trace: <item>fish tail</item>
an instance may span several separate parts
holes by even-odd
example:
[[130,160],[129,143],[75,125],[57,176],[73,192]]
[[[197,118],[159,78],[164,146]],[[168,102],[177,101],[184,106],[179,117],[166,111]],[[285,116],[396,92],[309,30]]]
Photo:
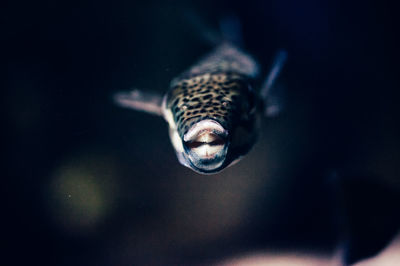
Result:
[[243,47],[243,38],[242,25],[239,18],[236,15],[232,14],[228,14],[230,15],[225,15],[219,22],[219,26],[221,34],[221,42],[227,42],[239,47]]
[[242,27],[240,21],[238,17],[232,14],[226,15],[221,18],[218,23],[218,27],[214,27],[212,26],[195,12],[191,10],[187,10],[184,14],[185,20],[195,32],[199,32],[200,38],[205,42],[214,47],[219,45],[223,43],[229,43],[239,47],[243,46]]
[[183,13],[185,22],[188,24],[191,29],[191,31],[196,33],[196,37],[199,38],[205,43],[213,47],[216,46],[221,43],[222,39],[221,34],[215,29],[216,28],[211,26],[202,18],[194,11],[190,9],[188,9]]

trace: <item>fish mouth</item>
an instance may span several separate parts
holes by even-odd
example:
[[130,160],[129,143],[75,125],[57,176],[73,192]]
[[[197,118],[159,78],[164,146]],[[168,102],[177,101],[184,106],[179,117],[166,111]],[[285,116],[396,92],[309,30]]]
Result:
[[[224,129],[221,125],[221,124],[214,120],[210,119],[205,119],[193,125],[184,136],[184,142],[190,142],[195,140],[204,135],[203,139],[198,139],[206,142],[209,140],[208,139],[204,137],[208,135],[205,134],[210,134],[216,137],[218,137],[224,139],[228,135],[228,131]],[[210,141],[214,140],[211,137]]]
[[229,132],[223,128],[218,122],[210,119],[206,119],[199,122],[192,126],[184,136],[184,143],[185,151],[190,162],[199,172],[210,172],[215,171],[221,167],[225,160],[229,143],[227,137]]

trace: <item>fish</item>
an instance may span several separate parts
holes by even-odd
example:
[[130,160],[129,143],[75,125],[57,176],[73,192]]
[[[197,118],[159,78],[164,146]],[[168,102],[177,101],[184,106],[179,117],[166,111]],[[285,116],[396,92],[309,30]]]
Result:
[[163,117],[169,126],[169,136],[179,162],[183,165],[201,174],[215,174],[236,163],[248,153],[256,142],[259,134],[259,125],[261,117],[275,115],[280,108],[273,96],[270,95],[271,89],[287,58],[287,52],[283,50],[278,51],[270,71],[259,90],[254,90],[260,71],[259,65],[252,56],[230,41],[226,40],[216,46],[212,51],[170,82],[170,86],[164,95],[156,92],[136,89],[126,92],[119,92],[114,95],[115,102],[120,106],[146,112]]

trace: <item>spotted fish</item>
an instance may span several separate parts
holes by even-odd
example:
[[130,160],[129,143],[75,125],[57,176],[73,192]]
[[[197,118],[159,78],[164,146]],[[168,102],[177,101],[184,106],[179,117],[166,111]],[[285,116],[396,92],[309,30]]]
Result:
[[259,66],[252,57],[231,43],[224,42],[186,71],[171,81],[170,88],[165,95],[139,90],[117,93],[114,98],[119,105],[161,116],[168,122],[170,138],[180,163],[201,174],[215,174],[236,162],[249,151],[256,141],[258,133],[258,121],[261,116],[273,113],[276,109],[276,105],[269,96],[270,90],[283,65],[287,54],[283,51],[278,53],[271,69],[260,90],[256,91],[253,87],[259,75]]

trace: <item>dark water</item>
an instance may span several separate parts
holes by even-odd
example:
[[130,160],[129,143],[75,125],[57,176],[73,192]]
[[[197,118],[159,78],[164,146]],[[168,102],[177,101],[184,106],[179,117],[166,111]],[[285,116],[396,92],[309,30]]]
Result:
[[[6,3],[1,13],[2,39],[3,105],[6,117],[4,131],[3,216],[6,250],[5,265],[159,265],[177,263],[209,262],[250,251],[272,250],[276,253],[289,250],[328,254],[345,238],[348,247],[347,260],[352,261],[372,255],[385,246],[398,230],[400,218],[398,209],[400,186],[398,166],[399,156],[399,131],[396,123],[398,91],[396,28],[394,8],[384,2],[365,1],[358,3],[307,0],[303,1],[190,1],[147,1],[143,2],[125,1],[110,3],[99,1],[27,1]],[[289,59],[280,81],[285,90],[285,109],[281,116],[264,122],[260,141],[242,162],[215,176],[201,176],[179,165],[167,135],[167,125],[162,119],[115,107],[110,98],[114,92],[134,87],[165,91],[170,80],[211,48],[186,19],[196,14],[212,27],[217,27],[218,18],[235,13],[243,23],[245,48],[257,58],[266,72],[276,49],[287,48]]]

